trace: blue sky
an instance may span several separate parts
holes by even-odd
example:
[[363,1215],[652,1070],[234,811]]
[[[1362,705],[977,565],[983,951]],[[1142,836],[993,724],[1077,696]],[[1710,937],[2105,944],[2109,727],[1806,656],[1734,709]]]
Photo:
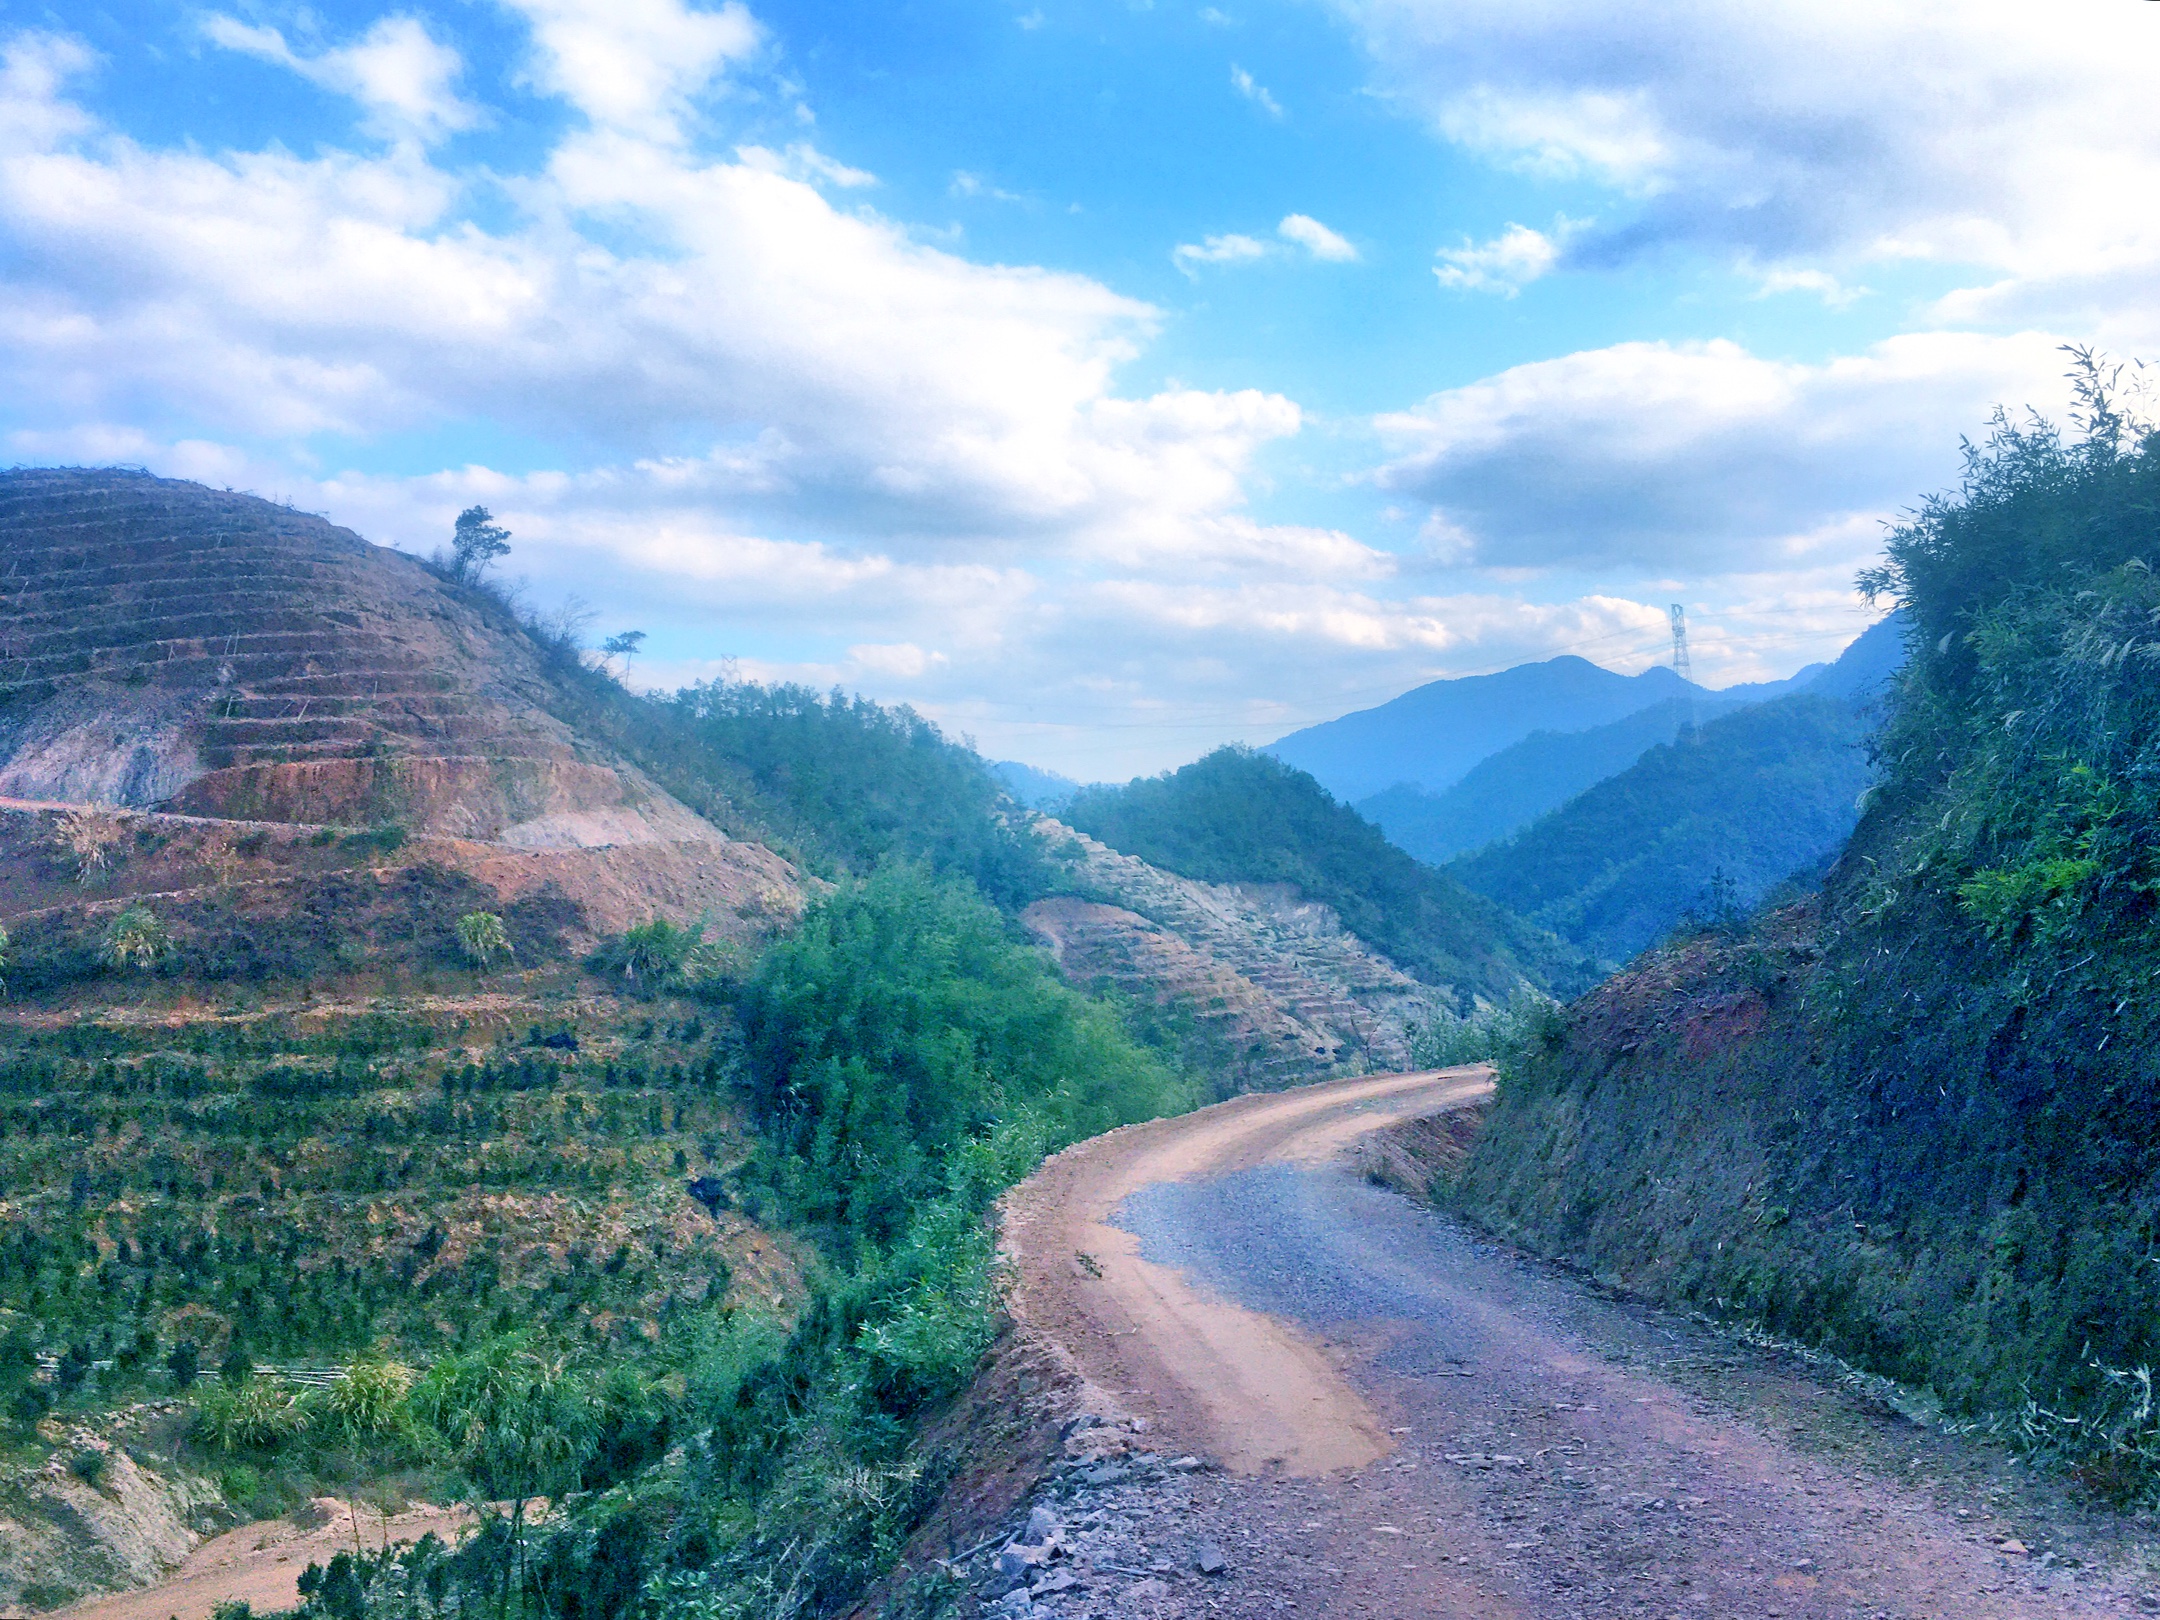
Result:
[[910,700],[991,751],[1093,778],[1173,765],[1228,737],[1261,740],[1432,679],[1574,650],[1626,669],[1661,655],[1664,604],[1689,604],[1699,672],[1716,682],[1764,677],[1832,653],[1867,620],[1849,585],[1896,511],[1955,475],[1957,442],[1997,403],[2061,410],[2062,341],[2151,354],[2160,227],[2136,199],[2160,184],[2160,142],[2145,114],[2160,7],[1677,5],[1646,15],[1527,0],[1341,0],[1296,4],[685,4],[683,0],[454,0],[421,7],[0,4],[0,454],[14,461],[123,461],[283,498],[421,552],[475,499],[509,523],[534,601],[585,600],[597,629],[652,632],[638,679],[668,684],[732,669]]

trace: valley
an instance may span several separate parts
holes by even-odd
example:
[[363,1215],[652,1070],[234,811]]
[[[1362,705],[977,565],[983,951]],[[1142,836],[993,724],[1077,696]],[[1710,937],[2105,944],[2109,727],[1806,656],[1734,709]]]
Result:
[[1123,787],[1016,776],[905,707],[731,676],[650,695],[480,574],[399,554],[277,504],[128,472],[0,472],[0,1613],[233,1620],[245,1592],[311,1620],[607,1620],[1263,1614],[2072,1616],[2154,1607],[2151,1278],[2149,719],[2148,447],[2101,454],[2009,437],[1994,484],[1901,530],[1871,587],[1895,610],[1834,663],[1716,695],[1568,660],[1430,687],[1265,750],[1231,746]]

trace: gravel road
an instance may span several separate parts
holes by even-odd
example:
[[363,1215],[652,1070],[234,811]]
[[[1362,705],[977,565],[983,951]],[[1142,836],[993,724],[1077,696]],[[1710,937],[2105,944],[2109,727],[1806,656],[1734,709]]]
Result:
[[1081,1421],[1027,1531],[971,1566],[986,1612],[1037,1617],[1144,1614],[1532,1617],[1682,1616],[1718,1620],[2003,1620],[2160,1612],[2151,1525],[2085,1510],[1995,1450],[1902,1419],[1837,1369],[1605,1293],[1559,1269],[1526,1259],[1352,1173],[1340,1152],[1359,1132],[1480,1096],[1485,1077],[1457,1073],[1335,1083],[1236,1103],[1082,1144],[1021,1190],[1008,1214],[1022,1320],[1062,1345],[1095,1390],[1102,1422]]

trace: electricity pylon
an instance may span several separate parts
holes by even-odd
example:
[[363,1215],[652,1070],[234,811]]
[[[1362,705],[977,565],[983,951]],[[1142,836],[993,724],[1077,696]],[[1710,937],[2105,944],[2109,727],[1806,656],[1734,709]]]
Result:
[[1672,668],[1687,685],[1687,710],[1679,729],[1679,740],[1692,740],[1696,738],[1695,698],[1692,679],[1684,605],[1676,603],[1669,607],[1669,618],[1673,641]]

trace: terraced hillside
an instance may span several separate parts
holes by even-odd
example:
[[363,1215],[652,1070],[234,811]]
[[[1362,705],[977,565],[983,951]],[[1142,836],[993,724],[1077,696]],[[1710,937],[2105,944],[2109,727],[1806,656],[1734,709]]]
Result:
[[1038,824],[1041,835],[1071,856],[1076,886],[1100,898],[1055,897],[1038,901],[1023,914],[1027,926],[1056,954],[1067,977],[1081,985],[1107,984],[1139,999],[1178,1006],[1212,1038],[1224,1091],[1275,1087],[1328,1074],[1408,1067],[1411,1028],[1454,1013],[1454,996],[1410,977],[1345,930],[1330,907],[1301,899],[1284,885],[1219,885],[1178,877],[1046,818]]
[[557,697],[540,652],[496,604],[325,521],[255,498],[122,470],[0,471],[0,796],[166,809],[240,819],[357,826],[393,822],[420,831],[536,848],[714,838],[714,831],[626,764],[589,744],[551,713]]
[[[227,1387],[237,1365],[269,1389],[366,1357],[423,1367],[509,1332],[536,1337],[556,1353],[610,1362],[649,1357],[676,1316],[726,1304],[770,1311],[801,1297],[797,1251],[715,1197],[710,1208],[685,1195],[686,1178],[724,1179],[749,1148],[716,1074],[725,1057],[719,1032],[696,1009],[652,1007],[527,983],[489,992],[366,1005],[338,1002],[239,1014],[52,1016],[17,1010],[0,1058],[0,1343],[34,1347],[47,1365],[34,1376],[17,1358],[0,1372],[0,1604],[41,1607],[155,1577],[201,1531],[284,1510],[327,1486],[348,1493],[381,1469],[325,1452],[286,1455],[263,1433],[219,1442],[186,1412],[160,1423],[158,1403]],[[134,1452],[135,1510],[91,1516],[61,1464],[124,1437]],[[163,1518],[171,1547],[146,1565],[138,1531]],[[418,1476],[401,1488],[441,1492],[441,1482]]]

